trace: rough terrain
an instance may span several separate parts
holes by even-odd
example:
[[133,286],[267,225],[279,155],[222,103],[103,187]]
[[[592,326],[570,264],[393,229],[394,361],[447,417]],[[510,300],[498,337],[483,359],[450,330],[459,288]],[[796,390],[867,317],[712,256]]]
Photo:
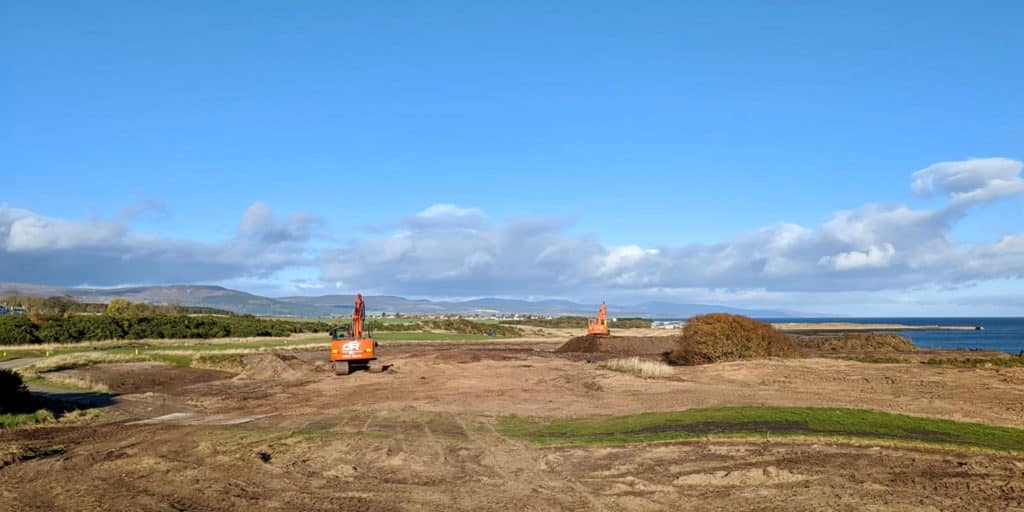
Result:
[[336,377],[326,369],[324,352],[249,356],[241,374],[146,363],[99,365],[65,372],[106,384],[117,397],[99,418],[84,424],[20,428],[0,433],[0,503],[10,510],[742,510],[1024,510],[1024,457],[998,453],[838,441],[715,440],[607,447],[534,448],[496,433],[495,418],[505,415],[550,417],[622,414],[725,405],[803,405],[853,407],[1024,428],[1024,368],[958,369],[915,364],[870,364],[833,359],[761,360],[676,368],[670,379],[645,380],[553,351],[562,343],[473,344],[382,346],[393,372]]

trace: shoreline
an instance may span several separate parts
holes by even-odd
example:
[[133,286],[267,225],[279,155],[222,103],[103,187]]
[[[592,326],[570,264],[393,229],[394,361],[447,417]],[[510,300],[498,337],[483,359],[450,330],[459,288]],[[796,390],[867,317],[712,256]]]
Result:
[[912,325],[889,323],[874,323],[836,322],[781,322],[772,324],[775,328],[787,332],[847,332],[870,331],[984,331],[983,326],[951,326],[929,325]]

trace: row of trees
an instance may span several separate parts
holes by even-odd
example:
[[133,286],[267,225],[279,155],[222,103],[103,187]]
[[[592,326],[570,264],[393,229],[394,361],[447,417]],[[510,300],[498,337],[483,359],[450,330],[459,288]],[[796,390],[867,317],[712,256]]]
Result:
[[248,315],[228,316],[197,316],[157,314],[151,315],[118,316],[105,314],[91,315],[74,315],[37,321],[31,317],[11,316],[0,317],[0,344],[64,343],[121,339],[186,338],[192,339],[230,337],[287,336],[294,333],[309,332],[326,332],[330,326],[324,322],[306,322],[256,318]]
[[63,318],[81,314],[107,314],[118,316],[184,315],[191,314],[210,314],[233,315],[230,312],[207,307],[191,306],[182,306],[175,304],[159,305],[140,303],[135,303],[125,299],[113,299],[109,304],[80,302],[71,297],[44,297],[17,295],[6,295],[0,302],[12,307],[21,307],[27,310],[29,315],[35,322],[40,323],[50,319]]

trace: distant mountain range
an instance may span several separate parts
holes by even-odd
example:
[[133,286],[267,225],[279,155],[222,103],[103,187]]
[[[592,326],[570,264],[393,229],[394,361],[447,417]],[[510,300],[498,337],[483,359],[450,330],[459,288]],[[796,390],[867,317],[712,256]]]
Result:
[[[111,288],[71,288],[15,283],[0,283],[0,297],[17,294],[40,296],[71,296],[83,302],[102,303],[119,298],[139,302],[158,304],[176,303],[185,306],[202,306],[255,315],[312,317],[348,316],[353,308],[354,295],[301,296],[270,298],[217,286],[195,285],[148,286]],[[498,298],[485,298],[462,301],[436,301],[389,296],[365,296],[368,313],[398,313],[499,314],[570,315],[591,316],[597,311],[598,304],[583,304],[565,300],[530,301]],[[659,301],[653,301],[629,305],[609,304],[610,316],[635,316],[651,318],[683,318],[711,312],[724,312],[766,318],[820,316],[802,312],[735,308],[717,305],[678,303]]]

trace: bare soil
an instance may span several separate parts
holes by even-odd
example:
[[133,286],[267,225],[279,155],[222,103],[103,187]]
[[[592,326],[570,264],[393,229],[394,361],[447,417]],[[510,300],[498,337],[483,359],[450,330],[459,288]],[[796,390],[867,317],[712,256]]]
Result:
[[621,355],[660,355],[669,353],[676,348],[676,337],[672,336],[604,336],[586,335],[573,338],[554,351],[561,353],[576,353],[595,354],[599,353]]
[[671,379],[648,380],[608,370],[554,351],[558,344],[456,345],[382,346],[385,361],[395,364],[392,372],[335,377],[325,366],[326,351],[248,360],[242,375],[145,363],[102,365],[72,371],[118,390],[117,402],[91,423],[0,431],[0,495],[4,510],[679,510],[1024,510],[1024,458],[1007,454],[890,445],[882,443],[780,440],[700,441],[606,447],[535,448],[500,436],[494,429],[496,417],[510,414],[545,417],[621,414],[728,405],[799,405],[853,407],[1024,428],[1024,368],[946,368],[915,364],[870,364],[834,359],[761,360],[675,368]]

